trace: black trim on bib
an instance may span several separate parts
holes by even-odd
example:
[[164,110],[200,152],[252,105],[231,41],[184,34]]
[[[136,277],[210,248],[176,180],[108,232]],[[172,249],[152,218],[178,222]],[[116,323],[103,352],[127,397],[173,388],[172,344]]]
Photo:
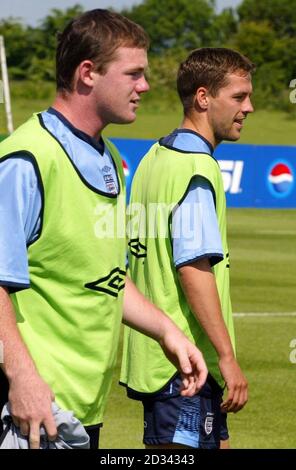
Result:
[[218,160],[211,154],[207,152],[202,151],[204,152],[198,151],[196,152],[192,151],[188,151],[184,150],[168,145],[162,143],[163,138],[158,141],[158,142],[160,146],[168,149],[177,153],[184,154],[204,155],[206,155],[210,156],[218,165]]
[[[168,138],[172,136],[178,136],[178,134],[192,134],[196,136],[204,142],[208,147],[211,152],[210,156],[213,156],[214,148],[212,144],[203,136],[199,133],[191,129],[185,128],[176,128],[168,135],[159,139],[159,141],[160,145],[165,146],[167,145],[162,143],[164,142],[163,141]],[[175,150],[179,150],[177,147],[173,147]],[[200,153],[198,152],[191,152],[194,153]],[[209,154],[206,152],[205,152],[205,153]]]
[[7,280],[0,279],[0,287],[6,287],[10,295],[11,294],[17,292],[30,288],[30,284],[28,283],[22,283],[10,281],[5,281]]
[[121,192],[121,182],[118,175],[117,165],[116,165],[112,155],[107,145],[105,144],[109,152],[114,166],[118,187],[118,194],[109,193],[99,190],[90,184],[83,176],[75,165],[70,156],[64,147],[54,134],[52,134],[50,130],[46,127],[40,112],[37,116],[39,120],[40,125],[45,131],[49,133],[52,138],[57,142],[62,149],[69,160],[72,166],[81,180],[84,184],[86,186],[92,191],[103,196],[114,199],[118,197]]
[[178,149],[172,146],[161,143],[161,139],[159,142],[159,144],[160,146],[168,149],[172,151],[174,151],[178,153],[184,154],[207,155],[211,157],[217,162],[217,160],[211,154],[206,152],[202,152],[198,151],[199,152],[189,151]]

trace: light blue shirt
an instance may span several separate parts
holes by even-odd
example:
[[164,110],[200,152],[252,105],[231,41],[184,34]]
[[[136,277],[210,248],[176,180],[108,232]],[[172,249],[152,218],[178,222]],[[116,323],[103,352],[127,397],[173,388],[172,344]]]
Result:
[[[31,159],[24,155],[0,160],[0,285],[8,286],[12,292],[28,287],[30,283],[29,276],[27,253],[27,247],[38,237],[40,228],[40,215],[42,204],[41,193],[37,175]],[[43,122],[52,135],[61,143],[74,165],[88,184],[102,192],[118,193],[118,183],[117,176],[112,159],[102,140],[97,141],[74,127],[59,113],[51,108],[42,114]]]
[[[212,191],[210,184],[205,178],[196,176],[192,181],[185,197],[173,215],[172,221],[173,255],[175,267],[180,267],[207,256],[212,266],[223,259],[223,251],[221,237],[218,224]],[[169,148],[180,150],[183,152],[204,153],[212,155],[213,151],[212,145],[200,135],[193,131],[185,129],[176,129],[168,136],[160,140],[161,144]]]

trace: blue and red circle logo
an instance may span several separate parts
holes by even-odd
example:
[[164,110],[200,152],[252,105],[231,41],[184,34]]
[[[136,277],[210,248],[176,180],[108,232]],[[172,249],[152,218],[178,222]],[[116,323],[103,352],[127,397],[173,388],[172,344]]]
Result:
[[273,196],[279,198],[283,198],[288,196],[291,192],[293,190],[295,177],[291,164],[287,162],[282,160],[283,161],[278,161],[273,163],[268,173],[268,185],[269,189]]

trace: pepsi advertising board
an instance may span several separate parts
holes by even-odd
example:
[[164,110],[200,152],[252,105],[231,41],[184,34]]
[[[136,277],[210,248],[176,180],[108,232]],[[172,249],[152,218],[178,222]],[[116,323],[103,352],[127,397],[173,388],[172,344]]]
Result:
[[[228,207],[286,208],[296,208],[296,147],[290,146],[269,146],[237,144],[220,144],[215,151],[215,157],[218,161],[221,169]],[[127,183],[127,193],[129,198],[130,187],[133,175],[141,159],[155,141],[151,140],[131,139],[117,139],[112,140],[119,150],[123,159],[124,170]]]

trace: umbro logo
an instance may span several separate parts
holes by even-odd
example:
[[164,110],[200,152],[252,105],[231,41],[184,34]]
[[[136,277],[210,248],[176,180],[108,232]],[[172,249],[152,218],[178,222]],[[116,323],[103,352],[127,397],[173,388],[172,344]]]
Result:
[[121,270],[119,267],[114,268],[108,275],[95,281],[85,284],[85,287],[96,291],[103,292],[114,297],[118,297],[119,292],[124,288],[125,284],[125,279],[126,271]]
[[141,243],[140,244],[139,238],[135,239],[131,239],[129,243],[128,244],[130,248],[131,254],[138,258],[143,258],[147,257],[147,247]]
[[111,171],[111,167],[110,167],[106,165],[102,168],[102,170],[103,172],[108,173]]

